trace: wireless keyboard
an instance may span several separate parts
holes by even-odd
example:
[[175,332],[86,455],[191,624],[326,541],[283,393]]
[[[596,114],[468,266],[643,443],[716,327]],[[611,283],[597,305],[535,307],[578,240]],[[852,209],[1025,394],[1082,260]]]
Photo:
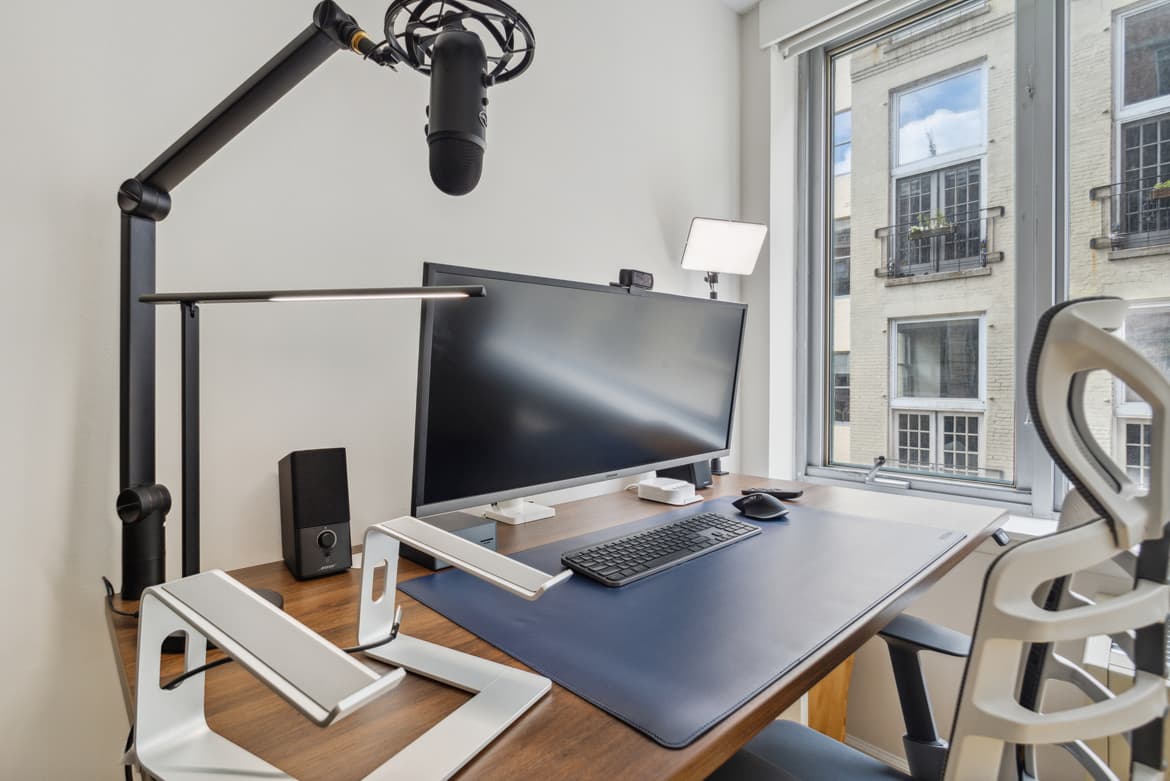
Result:
[[761,532],[759,527],[713,513],[702,513],[565,553],[560,557],[563,564],[574,571],[610,587],[620,587],[719,549]]

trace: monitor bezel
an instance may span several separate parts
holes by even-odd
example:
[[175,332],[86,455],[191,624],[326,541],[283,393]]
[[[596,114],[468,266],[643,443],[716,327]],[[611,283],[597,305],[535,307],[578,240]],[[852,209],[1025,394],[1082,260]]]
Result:
[[423,265],[423,285],[433,284],[435,275],[442,273],[471,276],[502,281],[526,283],[590,291],[614,295],[627,295],[680,299],[689,302],[740,309],[740,334],[735,365],[735,379],[728,419],[726,443],[723,448],[684,457],[543,483],[522,486],[479,495],[420,504],[425,476],[425,454],[431,378],[430,374],[435,306],[444,302],[424,301],[422,306],[418,365],[411,504],[411,514],[417,517],[431,516],[518,498],[526,497],[726,456],[730,453],[730,445],[738,395],[746,325],[747,305],[739,302],[716,300],[609,285],[603,285],[430,262]]

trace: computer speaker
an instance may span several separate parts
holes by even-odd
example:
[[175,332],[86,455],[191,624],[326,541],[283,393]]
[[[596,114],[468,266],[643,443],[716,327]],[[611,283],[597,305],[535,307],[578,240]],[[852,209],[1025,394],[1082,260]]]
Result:
[[283,558],[290,572],[299,580],[303,580],[346,571],[352,564],[346,455],[345,448],[293,451],[279,461],[280,504]]
[[657,477],[666,477],[685,481],[693,484],[697,490],[712,486],[712,474],[709,461],[705,459],[681,466],[657,470]]

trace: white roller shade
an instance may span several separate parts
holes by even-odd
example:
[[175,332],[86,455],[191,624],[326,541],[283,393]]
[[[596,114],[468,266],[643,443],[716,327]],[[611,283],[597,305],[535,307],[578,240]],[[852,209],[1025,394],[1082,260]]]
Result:
[[760,8],[760,48],[777,45],[783,57],[792,57],[827,43],[860,27],[894,17],[923,4],[922,0],[824,0],[810,3],[805,0],[762,0]]

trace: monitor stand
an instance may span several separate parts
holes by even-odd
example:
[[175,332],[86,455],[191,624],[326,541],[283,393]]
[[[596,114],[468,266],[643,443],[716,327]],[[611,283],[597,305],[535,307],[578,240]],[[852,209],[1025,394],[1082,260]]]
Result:
[[485,518],[513,525],[518,525],[555,516],[555,508],[538,504],[528,499],[514,499],[508,501],[493,503],[490,508],[484,514]]

